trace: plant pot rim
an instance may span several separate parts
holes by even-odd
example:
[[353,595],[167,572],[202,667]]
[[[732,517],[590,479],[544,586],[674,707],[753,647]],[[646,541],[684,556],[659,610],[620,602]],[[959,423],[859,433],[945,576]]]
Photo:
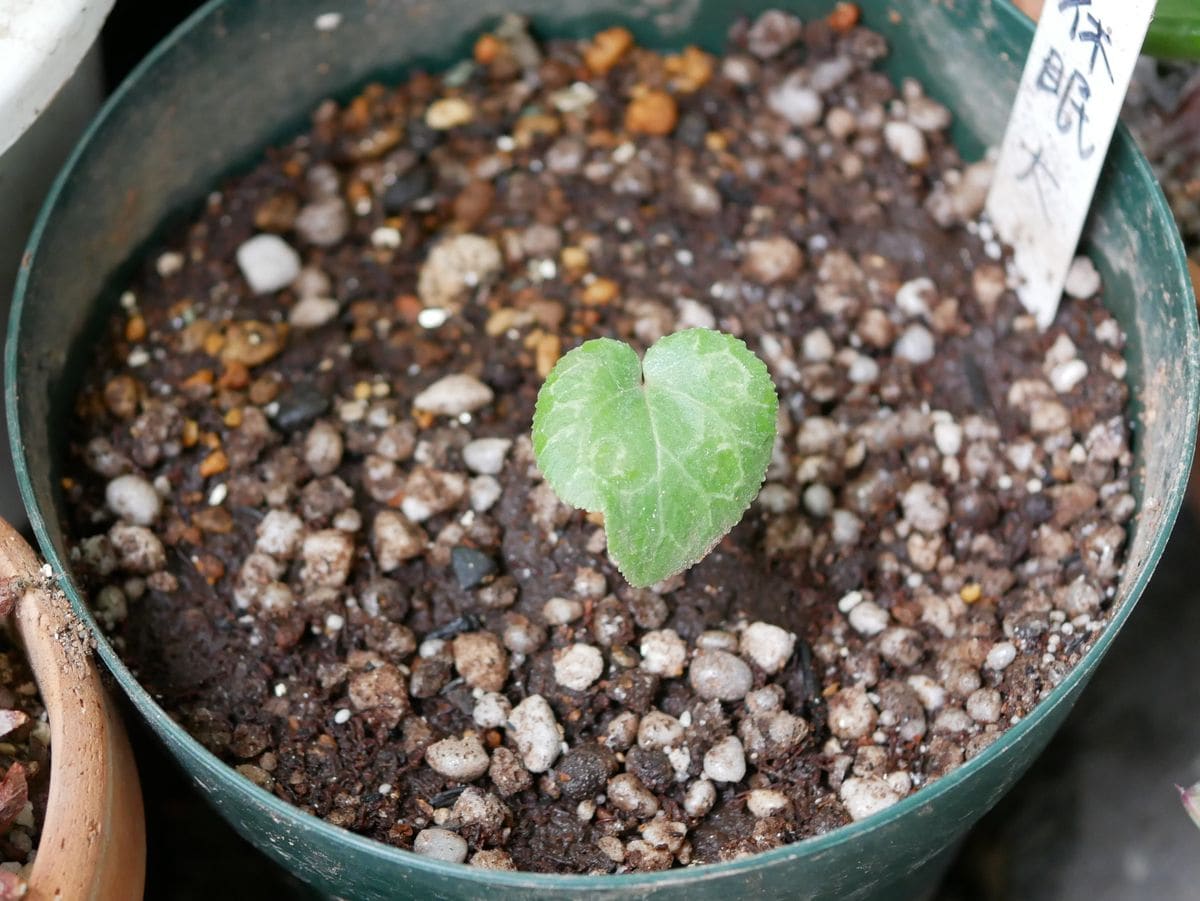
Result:
[[[410,869],[451,880],[481,883],[493,888],[553,892],[616,892],[655,891],[756,872],[763,866],[822,855],[841,845],[851,844],[902,819],[917,817],[933,802],[1006,757],[1072,696],[1103,657],[1150,580],[1154,566],[1143,563],[1122,602],[1081,660],[1026,718],[1005,730],[989,747],[947,775],[876,814],[821,835],[736,860],[660,872],[611,875],[581,875],[489,870],[435,860],[352,832],[299,809],[243,777],[194,738],[149,695],[99,629],[84,599],[68,579],[63,584],[71,605],[96,636],[97,652],[137,709],[159,735],[168,738],[199,775],[192,776],[199,784],[221,783],[272,820],[295,832],[310,834],[333,847],[344,846],[401,870]],[[90,126],[50,191],[31,236],[15,294],[5,352],[6,409],[19,485],[37,541],[56,571],[69,572],[66,560],[57,552],[24,458],[16,379],[19,368],[18,335],[32,264],[52,213],[72,173],[86,155],[93,138],[136,85],[194,31],[209,26],[229,0],[209,0],[152,51],[110,97]],[[1195,315],[1178,324],[1188,351],[1179,362],[1186,410],[1185,456],[1167,494],[1155,499],[1162,523],[1153,554],[1155,564],[1183,501],[1189,464],[1195,445],[1200,378],[1200,342]],[[1118,126],[1110,153],[1124,171],[1156,187],[1145,200],[1148,211],[1171,222],[1171,211],[1150,167],[1124,126]],[[991,11],[1000,24],[1032,39],[1033,24],[1007,0],[992,0]],[[1177,230],[1169,250],[1180,272],[1186,273],[1186,257]],[[334,873],[341,864],[333,857],[327,864]]]
[[47,712],[51,733],[49,794],[36,857],[28,882],[31,901],[65,898],[104,901],[141,895],[145,871],[145,837],[141,793],[132,753],[119,713],[108,697],[81,626],[60,592],[45,582],[41,564],[31,546],[6,522],[0,519],[0,578],[19,579],[25,586],[11,617]]

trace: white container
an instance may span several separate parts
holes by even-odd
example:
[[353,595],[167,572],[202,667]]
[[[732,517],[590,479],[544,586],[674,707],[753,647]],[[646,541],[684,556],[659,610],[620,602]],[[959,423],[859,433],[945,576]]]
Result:
[[[0,334],[5,330],[13,288],[27,236],[51,182],[103,98],[103,79],[96,39],[114,0],[0,0],[0,318]],[[17,491],[10,457],[6,450],[0,453],[0,516],[21,529],[27,519]],[[0,441],[7,445],[7,428],[0,419]]]

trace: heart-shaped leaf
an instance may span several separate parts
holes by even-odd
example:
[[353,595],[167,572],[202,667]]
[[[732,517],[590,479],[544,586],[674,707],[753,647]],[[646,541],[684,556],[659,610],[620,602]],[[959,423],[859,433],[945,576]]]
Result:
[[665,337],[650,348],[641,364],[630,346],[608,338],[590,340],[564,356],[548,376],[538,396],[533,423],[533,447],[543,474],[564,503],[604,514],[609,553],[628,581],[635,586],[648,586],[698,562],[740,519],[760,489],[771,454],[776,425],[777,397],[766,367],[739,339],[707,329],[690,329]]

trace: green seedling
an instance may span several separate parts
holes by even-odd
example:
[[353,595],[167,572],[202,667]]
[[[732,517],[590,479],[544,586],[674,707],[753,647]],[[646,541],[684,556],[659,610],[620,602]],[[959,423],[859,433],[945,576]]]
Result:
[[762,485],[774,442],[778,401],[767,367],[738,338],[706,329],[690,329],[666,336],[650,348],[641,362],[632,347],[607,337],[588,341],[561,358],[540,389],[533,421],[533,448],[546,480],[566,504],[604,515],[609,555],[632,586],[645,587],[695,565],[742,517]]

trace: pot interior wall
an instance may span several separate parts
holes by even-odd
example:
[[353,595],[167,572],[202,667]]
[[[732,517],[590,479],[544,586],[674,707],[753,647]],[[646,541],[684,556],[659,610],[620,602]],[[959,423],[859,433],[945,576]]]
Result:
[[[44,553],[63,572],[68,556],[60,523],[58,480],[65,428],[90,346],[116,303],[116,290],[141,250],[170,222],[193,211],[216,182],[252,161],[265,145],[298,131],[317,102],[329,96],[345,98],[370,79],[398,80],[409,67],[441,68],[469,54],[473,37],[511,7],[529,13],[540,36],[581,36],[616,22],[627,24],[645,45],[719,48],[732,17],[779,5],[810,17],[827,13],[830,0],[732,4],[715,0],[362,0],[339,4],[341,26],[326,33],[313,22],[329,5],[319,0],[231,0],[209,4],[151,58],[115,96],[64,174],[41,220],[20,281],[7,351],[8,413],[25,501]],[[68,594],[97,637],[99,653],[139,709],[208,796],[243,834],[304,878],[341,897],[382,898],[405,892],[438,897],[475,897],[489,885],[514,897],[712,895],[727,890],[755,897],[873,897],[916,889],[936,876],[936,863],[972,823],[1006,791],[1050,737],[1145,585],[1178,509],[1196,432],[1197,351],[1195,309],[1175,225],[1146,164],[1123,131],[1115,141],[1085,244],[1106,279],[1108,304],[1129,333],[1129,376],[1135,390],[1140,504],[1116,620],[1077,669],[1030,717],[966,767],[868,822],[746,861],[654,876],[561,878],[482,872],[429,861],[353,836],[298,812],[237,776],[182,732],[139,686],[102,636],[68,577]],[[999,139],[1032,30],[1004,0],[958,3],[935,0],[863,2],[866,23],[886,34],[893,51],[885,67],[894,78],[916,76],[957,114],[955,138],[969,158]]]

